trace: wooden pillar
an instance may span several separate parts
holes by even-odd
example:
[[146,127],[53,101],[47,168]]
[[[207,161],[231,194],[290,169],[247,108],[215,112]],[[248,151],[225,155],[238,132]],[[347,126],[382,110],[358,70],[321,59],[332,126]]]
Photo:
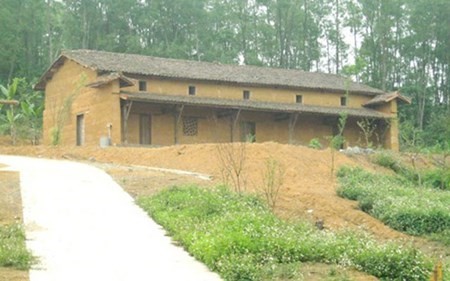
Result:
[[399,134],[398,123],[398,119],[399,118],[396,117],[389,119],[386,126],[390,126],[387,129],[387,133],[385,139],[385,147],[391,150],[395,151],[399,151]]
[[234,138],[236,127],[240,116],[241,110],[241,109],[236,110],[238,111],[233,112],[233,114],[231,116],[231,126],[230,141],[233,142],[234,142]]
[[123,144],[128,144],[128,121],[131,110],[131,109],[133,102],[131,101],[125,101],[125,102],[122,108],[122,140]]
[[288,142],[289,144],[293,144],[294,142],[294,137],[295,127],[298,119],[299,113],[291,113],[290,115],[288,127]]
[[181,121],[182,114],[184,109],[184,105],[180,105],[175,107],[174,116],[174,144],[176,145],[179,143],[178,134],[179,125]]

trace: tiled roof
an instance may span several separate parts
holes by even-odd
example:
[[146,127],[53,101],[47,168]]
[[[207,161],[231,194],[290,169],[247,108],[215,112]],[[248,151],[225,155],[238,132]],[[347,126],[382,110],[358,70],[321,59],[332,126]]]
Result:
[[388,93],[380,95],[375,96],[375,97],[363,105],[364,106],[370,106],[385,103],[387,103],[395,99],[399,99],[399,100],[409,104],[411,103],[411,100],[410,99],[406,97],[401,95],[400,92],[396,91],[397,92]]
[[127,75],[131,74],[169,78],[240,84],[242,85],[305,89],[343,92],[347,91],[370,95],[384,94],[383,91],[359,83],[353,82],[346,78],[338,75],[287,69],[251,66],[234,65],[153,57],[149,56],[89,50],[64,50],[61,55],[42,77],[34,88],[43,90],[47,81],[61,63],[60,60],[67,58],[87,67],[100,72],[121,72]]
[[119,79],[127,86],[131,86],[134,85],[134,82],[128,78],[121,74],[116,72],[112,72],[107,74],[101,75],[97,77],[96,81],[95,81],[84,86],[88,87],[97,88],[107,84],[114,80]]
[[196,106],[200,106],[228,109],[237,109],[272,112],[297,113],[324,114],[325,115],[338,116],[344,112],[349,116],[384,119],[392,117],[372,109],[366,108],[332,107],[307,105],[292,103],[283,103],[263,102],[248,100],[240,100],[204,97],[190,96],[184,96],[157,94],[141,92],[137,93],[133,92],[121,91],[120,97],[125,100],[164,104],[174,104]]

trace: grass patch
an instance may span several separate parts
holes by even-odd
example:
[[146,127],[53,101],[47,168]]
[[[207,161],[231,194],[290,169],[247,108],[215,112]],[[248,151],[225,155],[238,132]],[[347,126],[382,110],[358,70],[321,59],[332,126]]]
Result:
[[396,156],[391,152],[387,151],[380,151],[371,156],[371,161],[376,164],[386,168],[390,169],[400,176],[401,176],[416,184],[420,184],[426,187],[430,187],[438,189],[450,191],[450,169],[444,164],[430,169],[424,170],[415,170],[404,164],[400,158]]
[[30,268],[34,261],[34,259],[30,252],[26,249],[25,242],[25,235],[23,230],[20,225],[16,224],[6,225],[0,226],[0,266],[5,267],[10,267],[22,270],[26,270]]
[[302,262],[315,262],[340,265],[355,268],[373,275],[384,280],[427,280],[431,266],[427,258],[419,252],[411,248],[405,248],[393,243],[381,245],[366,235],[347,232],[339,233],[320,231],[306,223],[288,223],[277,218],[260,199],[252,196],[235,194],[224,188],[209,190],[192,187],[175,187],[159,193],[152,197],[145,197],[138,200],[139,205],[145,210],[159,223],[197,259],[203,262],[212,270],[217,272],[226,280],[271,280],[279,278],[292,279],[299,277],[297,270]]
[[343,167],[338,173],[340,184],[338,194],[343,197],[353,200],[357,200],[361,209],[384,222],[384,223],[397,230],[413,235],[420,235],[446,233],[450,230],[450,192],[429,188],[419,187],[410,181],[400,177],[372,174],[360,168],[349,168]]

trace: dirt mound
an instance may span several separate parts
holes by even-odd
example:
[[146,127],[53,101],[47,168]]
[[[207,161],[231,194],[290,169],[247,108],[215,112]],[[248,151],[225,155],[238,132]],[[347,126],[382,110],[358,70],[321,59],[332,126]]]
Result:
[[[262,184],[262,175],[267,159],[276,159],[285,169],[284,183],[276,211],[279,215],[285,218],[306,218],[314,221],[323,220],[325,227],[334,229],[346,227],[364,229],[383,239],[406,238],[406,236],[389,228],[377,220],[357,209],[356,203],[336,196],[336,180],[331,175],[331,152],[327,150],[316,150],[305,147],[280,144],[271,142],[256,144],[247,144],[245,148],[246,161],[243,171],[248,183],[248,190],[256,190]],[[86,160],[111,163],[137,165],[188,170],[212,175],[217,183],[221,182],[222,166],[219,159],[218,144],[200,144],[198,145],[182,145],[158,148],[111,147],[103,149],[96,147],[46,147],[42,146],[0,147],[0,154],[14,154],[74,160]],[[336,152],[335,162],[337,167],[344,165],[354,166],[359,165],[372,170],[377,168],[360,157],[350,157]]]

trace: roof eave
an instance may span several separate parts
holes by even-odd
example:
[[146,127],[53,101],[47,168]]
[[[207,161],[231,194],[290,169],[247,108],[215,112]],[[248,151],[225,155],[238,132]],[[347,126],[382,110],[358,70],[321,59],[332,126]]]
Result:
[[[167,96],[168,99],[161,98],[159,94],[154,94],[142,92],[143,93],[136,93],[125,91],[120,91],[120,98],[124,100],[136,101],[139,102],[171,104],[176,103],[194,106],[209,106],[219,108],[239,109],[259,111],[274,112],[297,113],[302,113],[315,114],[331,116],[339,116],[342,112],[346,112],[349,116],[370,118],[383,119],[388,119],[392,117],[377,111],[369,112],[365,114],[360,113],[356,114],[352,108],[339,108],[339,112],[325,112],[331,108],[315,106],[317,108],[321,108],[323,111],[317,111],[307,106],[302,109],[300,108],[292,109],[274,108],[277,106],[292,106],[293,104],[258,102],[266,106],[258,106],[251,101],[248,101],[248,107],[244,104],[214,104],[206,102],[204,103],[198,103],[199,98],[191,97],[192,102],[186,101],[184,96]],[[173,98],[182,98],[183,100],[174,101]],[[153,100],[150,95],[160,97]],[[266,105],[272,105],[275,107],[270,108]],[[202,98],[205,99],[212,100],[215,98]],[[148,97],[144,97],[145,93],[149,95]],[[237,103],[239,100],[233,101]],[[231,100],[227,100],[225,101],[230,102]]]
[[66,57],[65,56],[61,54],[42,75],[39,79],[37,83],[32,88],[36,91],[44,91],[45,89],[46,84],[61,65],[64,64],[64,59],[66,59]]
[[64,64],[66,60],[71,60],[84,67],[88,68],[92,70],[97,71],[97,69],[96,68],[89,65],[87,65],[72,57],[63,51],[62,51],[60,55],[58,57],[44,73],[39,79],[37,83],[33,86],[33,90],[38,91],[44,91],[47,83],[52,78],[54,73]]

